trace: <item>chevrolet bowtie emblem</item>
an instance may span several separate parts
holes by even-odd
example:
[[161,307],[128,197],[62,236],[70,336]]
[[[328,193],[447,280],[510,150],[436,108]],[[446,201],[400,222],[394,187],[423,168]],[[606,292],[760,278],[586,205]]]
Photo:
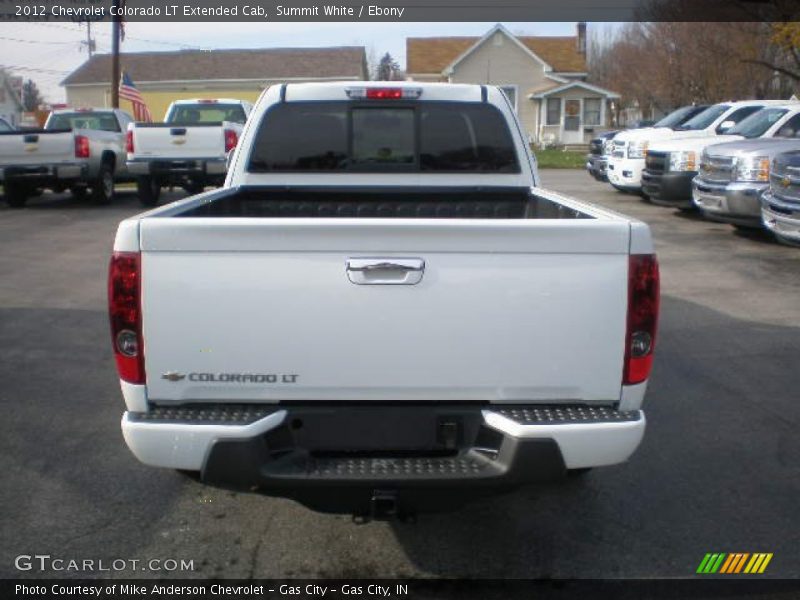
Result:
[[791,184],[791,180],[790,177],[786,176],[781,180],[782,187],[788,188]]
[[172,140],[172,144],[177,145],[182,145],[186,143],[186,139],[184,138],[173,138]]
[[185,374],[170,371],[163,374],[161,378],[172,382],[176,382],[185,379]]

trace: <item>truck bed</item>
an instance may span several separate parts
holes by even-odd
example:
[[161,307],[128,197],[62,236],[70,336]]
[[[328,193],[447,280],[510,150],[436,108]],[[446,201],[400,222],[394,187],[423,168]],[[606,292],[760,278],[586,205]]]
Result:
[[[151,213],[139,222],[138,236],[142,254],[145,355],[150,401],[420,400],[549,401],[617,402],[619,398],[624,344],[630,224],[623,219],[594,216],[527,189],[283,189],[275,187],[220,190]],[[196,379],[222,373],[277,374],[277,385],[235,385],[222,381]],[[422,264],[418,283],[411,284],[411,275],[380,271],[380,265],[411,260]],[[170,371],[207,374],[175,382],[160,377]],[[366,260],[378,265],[373,272],[351,272]]]
[[435,219],[592,219],[592,215],[532,192],[529,188],[487,187],[458,188],[426,187],[366,188],[362,187],[322,188],[295,186],[287,186],[230,188],[202,196],[202,201],[178,205],[177,210],[166,213],[173,217],[258,218],[366,218],[389,219],[396,218]]

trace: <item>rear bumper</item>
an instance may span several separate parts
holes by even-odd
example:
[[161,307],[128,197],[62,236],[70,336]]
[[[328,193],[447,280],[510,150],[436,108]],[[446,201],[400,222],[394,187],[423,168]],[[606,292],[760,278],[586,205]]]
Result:
[[88,179],[88,165],[83,163],[55,163],[53,164],[7,165],[0,165],[0,181],[26,183],[34,185],[46,185],[58,182],[65,183],[71,181]]
[[642,174],[642,189],[654,204],[671,207],[682,208],[694,208],[692,193],[692,181],[696,176],[697,172],[668,172],[660,173],[645,169]]
[[694,205],[710,220],[734,224],[757,227],[761,227],[761,206],[759,198],[761,194],[769,185],[765,183],[756,183],[734,182],[723,184],[708,182],[697,176],[692,183]]
[[227,170],[225,158],[182,158],[168,159],[154,158],[152,159],[136,159],[127,161],[126,165],[129,173],[136,176],[152,175],[161,177],[224,176]]
[[193,413],[188,420],[180,410],[161,416],[148,413],[125,413],[121,424],[126,443],[138,459],[149,465],[201,471],[203,481],[212,485],[253,490],[293,498],[317,510],[336,512],[364,512],[376,490],[387,490],[404,496],[407,510],[428,508],[417,493],[432,490],[448,491],[446,502],[452,504],[455,494],[511,489],[524,484],[557,479],[567,470],[617,464],[628,459],[641,442],[645,427],[645,415],[639,410],[621,412],[610,408],[525,406],[423,406],[410,407],[262,406],[251,409],[249,418],[226,415],[226,409],[199,422]]

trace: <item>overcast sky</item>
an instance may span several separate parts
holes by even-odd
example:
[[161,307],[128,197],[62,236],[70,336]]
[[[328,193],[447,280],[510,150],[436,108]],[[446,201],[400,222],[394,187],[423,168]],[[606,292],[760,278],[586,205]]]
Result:
[[[417,36],[482,35],[496,23],[280,23],[130,23],[126,24],[126,38],[122,48],[123,52],[176,50],[185,47],[202,48],[310,47],[315,46],[362,45],[379,57],[387,51],[405,68],[405,38]],[[86,49],[80,43],[86,39],[86,28],[82,24],[62,23],[0,23],[0,65],[14,73],[34,80],[48,101],[59,102],[64,101],[64,91],[58,82],[87,59]],[[575,23],[516,23],[503,23],[511,32],[530,35],[575,35]],[[98,23],[91,28],[99,52],[109,52],[111,44],[111,23]]]

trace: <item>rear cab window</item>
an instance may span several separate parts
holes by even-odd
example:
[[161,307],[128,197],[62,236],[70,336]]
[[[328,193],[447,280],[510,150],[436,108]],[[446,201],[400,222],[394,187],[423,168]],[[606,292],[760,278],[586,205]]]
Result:
[[75,111],[77,112],[61,113],[52,115],[47,124],[46,129],[50,130],[65,129],[84,129],[105,131],[112,132],[120,132],[120,127],[116,117],[113,113],[107,112]]
[[169,123],[188,124],[199,123],[203,124],[208,123],[217,123],[225,121],[243,124],[246,120],[246,115],[243,107],[238,104],[207,102],[209,103],[186,104],[175,105],[165,121]]
[[376,172],[467,172],[520,173],[520,168],[512,136],[505,118],[495,106],[482,103],[450,102],[392,102],[356,102],[320,101],[285,103],[273,106],[264,116],[256,134],[248,166],[249,172],[317,172],[340,171]]

